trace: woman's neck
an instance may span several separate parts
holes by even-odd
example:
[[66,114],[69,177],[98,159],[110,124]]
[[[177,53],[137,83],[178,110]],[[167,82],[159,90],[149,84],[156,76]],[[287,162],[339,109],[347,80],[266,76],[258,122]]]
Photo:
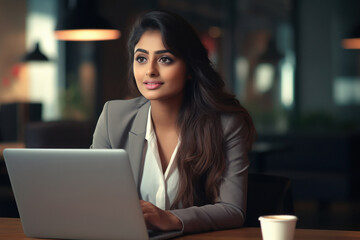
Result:
[[164,130],[166,129],[171,130],[177,129],[178,127],[177,121],[181,106],[181,103],[172,103],[161,101],[151,101],[151,114],[153,123],[155,130],[160,128]]

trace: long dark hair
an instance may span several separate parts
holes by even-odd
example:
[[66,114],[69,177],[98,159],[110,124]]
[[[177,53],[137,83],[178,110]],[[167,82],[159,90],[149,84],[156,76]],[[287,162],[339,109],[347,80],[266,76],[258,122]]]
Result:
[[184,91],[184,98],[178,119],[178,124],[181,130],[181,143],[176,157],[179,174],[179,185],[178,194],[172,207],[176,209],[180,204],[184,207],[214,203],[219,194],[219,188],[226,168],[224,134],[221,121],[221,114],[233,114],[236,120],[230,127],[244,126],[241,130],[241,136],[246,142],[245,149],[250,150],[255,136],[255,129],[250,115],[234,96],[224,90],[224,83],[220,76],[214,69],[208,57],[208,52],[201,42],[195,31],[189,23],[178,15],[164,11],[151,11],[142,15],[134,25],[128,41],[130,68],[129,72],[131,83],[136,86],[133,72],[134,50],[143,33],[149,30],[159,30],[162,35],[164,46],[177,56],[185,61],[190,78],[186,83]]

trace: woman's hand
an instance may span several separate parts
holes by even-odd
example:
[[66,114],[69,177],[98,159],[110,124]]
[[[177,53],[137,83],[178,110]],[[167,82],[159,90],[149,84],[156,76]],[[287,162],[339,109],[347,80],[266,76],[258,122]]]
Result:
[[153,230],[169,231],[174,230],[181,230],[182,228],[182,224],[180,220],[174,215],[169,211],[165,211],[157,207],[151,203],[146,201],[140,200],[140,203],[147,228]]

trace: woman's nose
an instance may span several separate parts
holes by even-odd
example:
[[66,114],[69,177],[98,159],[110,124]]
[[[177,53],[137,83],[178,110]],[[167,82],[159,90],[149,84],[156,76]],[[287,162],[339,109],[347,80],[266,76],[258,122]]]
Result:
[[146,72],[146,76],[150,77],[154,77],[158,76],[159,73],[156,67],[156,63],[154,63],[150,62],[148,66],[148,68]]

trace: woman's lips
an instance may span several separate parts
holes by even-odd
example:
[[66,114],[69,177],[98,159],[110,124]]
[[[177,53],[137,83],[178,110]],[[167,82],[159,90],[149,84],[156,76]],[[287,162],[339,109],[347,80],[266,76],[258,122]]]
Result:
[[145,81],[144,84],[146,88],[150,90],[154,90],[160,88],[163,83],[159,81]]

